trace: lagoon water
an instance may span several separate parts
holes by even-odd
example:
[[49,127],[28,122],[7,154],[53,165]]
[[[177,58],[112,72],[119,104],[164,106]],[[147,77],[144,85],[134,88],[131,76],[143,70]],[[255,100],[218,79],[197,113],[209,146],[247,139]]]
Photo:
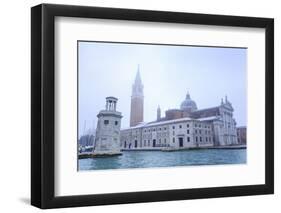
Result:
[[165,167],[199,165],[212,165],[235,164],[242,164],[246,163],[246,159],[247,149],[198,149],[200,150],[195,150],[175,151],[171,152],[153,151],[122,151],[123,155],[116,156],[96,158],[79,159],[78,165],[80,170],[94,170],[115,169],[138,168]]

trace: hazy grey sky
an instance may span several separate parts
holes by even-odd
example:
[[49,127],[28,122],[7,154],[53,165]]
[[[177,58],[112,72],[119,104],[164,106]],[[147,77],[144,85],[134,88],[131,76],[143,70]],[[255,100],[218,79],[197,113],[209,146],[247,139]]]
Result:
[[132,87],[139,63],[141,77],[144,87],[144,121],[151,121],[156,119],[156,114],[157,106],[160,105],[163,117],[166,109],[179,108],[181,103],[185,98],[185,96],[188,90],[192,99],[196,102],[199,109],[211,107],[219,105],[223,96],[227,95],[234,108],[234,115],[238,126],[242,125],[246,125],[247,95],[247,50],[238,48],[197,47],[187,46],[178,46],[110,43],[90,42],[78,42],[79,62],[78,61],[79,71],[79,135],[84,134],[84,127],[86,122],[86,130],[96,126],[98,112],[105,108],[105,97],[110,96],[118,97],[117,110],[123,113],[122,128],[129,127],[130,105],[130,99]]

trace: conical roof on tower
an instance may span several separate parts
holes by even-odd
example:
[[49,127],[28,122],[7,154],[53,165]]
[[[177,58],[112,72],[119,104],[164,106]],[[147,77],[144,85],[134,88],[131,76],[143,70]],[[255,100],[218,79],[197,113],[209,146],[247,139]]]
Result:
[[140,66],[138,65],[137,73],[135,79],[135,84],[142,84],[141,78],[140,75]]

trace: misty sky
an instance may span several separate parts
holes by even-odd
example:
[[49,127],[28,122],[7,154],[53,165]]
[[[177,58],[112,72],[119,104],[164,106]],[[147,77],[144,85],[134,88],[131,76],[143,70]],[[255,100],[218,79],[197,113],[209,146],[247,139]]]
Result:
[[234,117],[237,122],[237,126],[246,125],[247,115],[247,49],[237,48],[202,47],[135,44],[112,43],[90,42],[78,42],[79,59],[78,57],[79,77],[79,135],[83,134],[90,128],[96,127],[97,121],[97,115],[99,111],[105,108],[105,97],[110,96],[118,97],[117,110],[123,113],[122,128],[129,127],[130,105],[130,99],[132,87],[139,63],[141,77],[144,87],[144,121],[152,121],[156,119],[156,114],[157,106],[160,105],[163,117],[166,109],[179,108],[181,103],[185,98],[187,91],[189,91],[191,98],[196,102],[199,109],[211,107],[219,105],[222,97],[226,95],[234,108]]

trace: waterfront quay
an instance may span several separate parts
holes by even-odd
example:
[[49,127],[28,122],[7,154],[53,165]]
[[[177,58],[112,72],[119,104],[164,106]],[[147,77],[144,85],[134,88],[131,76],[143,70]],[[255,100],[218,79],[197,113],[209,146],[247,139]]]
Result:
[[[194,148],[184,148],[180,149],[164,148],[155,148],[151,149],[147,148],[143,149],[142,148],[136,149],[121,149],[122,152],[121,153],[125,151],[132,152],[137,152],[146,151],[144,152],[151,151],[156,151],[169,152],[173,152],[191,150],[208,149],[246,149],[246,145],[233,145],[231,146],[222,146],[212,147]],[[87,152],[82,152],[78,154],[79,159],[91,158],[94,157],[92,151],[85,151]],[[112,157],[107,155],[106,155],[103,157]]]

